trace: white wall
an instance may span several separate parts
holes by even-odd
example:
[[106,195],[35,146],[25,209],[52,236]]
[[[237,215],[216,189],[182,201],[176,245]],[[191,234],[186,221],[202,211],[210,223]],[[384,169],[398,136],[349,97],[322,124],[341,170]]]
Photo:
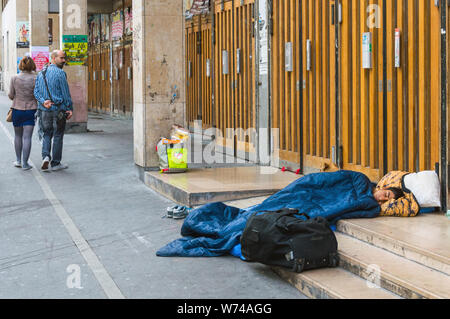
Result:
[[3,72],[4,90],[8,93],[11,77],[17,73],[17,57],[23,57],[30,49],[25,48],[21,49],[16,49],[16,21],[29,21],[29,0],[10,0],[2,12],[2,36],[5,41],[2,52],[4,64],[3,65]]
[[[2,35],[1,35],[0,36],[0,71],[3,71],[3,44]],[[0,35],[1,33],[2,25],[2,15],[0,15]]]
[[2,52],[3,64],[3,72],[4,90],[8,93],[10,82],[11,77],[17,73],[17,60],[16,37],[16,0],[10,0],[7,5],[3,11],[2,16],[2,36],[4,40],[3,53]]

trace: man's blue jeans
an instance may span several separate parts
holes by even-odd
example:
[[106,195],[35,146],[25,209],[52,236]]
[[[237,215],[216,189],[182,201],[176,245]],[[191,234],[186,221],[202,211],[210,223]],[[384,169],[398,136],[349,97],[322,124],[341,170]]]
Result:
[[42,133],[42,158],[44,159],[48,156],[51,160],[51,165],[52,167],[60,164],[62,157],[63,145],[63,141],[66,123],[66,119],[61,112],[60,116],[58,111],[40,111],[39,119],[39,123],[41,127]]

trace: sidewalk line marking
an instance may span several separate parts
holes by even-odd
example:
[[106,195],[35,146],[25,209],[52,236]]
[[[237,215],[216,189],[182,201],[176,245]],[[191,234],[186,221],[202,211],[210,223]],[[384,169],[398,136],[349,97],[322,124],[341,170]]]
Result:
[[[65,227],[79,251],[94,274],[97,280],[103,289],[108,298],[113,299],[126,299],[118,287],[89,245],[61,203],[57,198],[46,181],[30,159],[30,163],[33,167],[32,171],[33,175],[39,184],[45,195],[52,205],[56,213]],[[14,139],[2,122],[0,122],[0,125],[12,144],[14,145]]]

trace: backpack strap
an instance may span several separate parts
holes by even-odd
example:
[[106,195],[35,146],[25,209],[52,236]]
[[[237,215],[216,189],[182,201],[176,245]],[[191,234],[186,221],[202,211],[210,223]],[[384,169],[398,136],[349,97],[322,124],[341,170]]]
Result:
[[305,213],[298,213],[300,212],[296,209],[290,208],[282,208],[282,209],[275,211],[258,211],[253,214],[255,215],[259,215],[263,213],[268,213],[279,214],[278,219],[284,216],[291,216],[295,215],[302,216],[306,217],[307,220],[311,219],[309,215]]
[[53,102],[53,99],[49,89],[46,77],[47,69],[48,71],[48,66],[46,66],[42,71],[42,73],[44,81],[46,88],[47,91],[51,101]]
[[284,216],[293,216],[295,215],[300,216],[304,216],[308,221],[310,218],[310,216],[308,214],[304,213],[298,213],[300,212],[296,209],[290,208],[284,208],[277,211],[276,212],[276,213],[280,213],[280,215],[278,219]]

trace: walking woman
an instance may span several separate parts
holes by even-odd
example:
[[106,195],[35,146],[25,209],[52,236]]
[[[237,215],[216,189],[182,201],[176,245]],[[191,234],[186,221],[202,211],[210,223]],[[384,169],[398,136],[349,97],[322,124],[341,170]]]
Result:
[[14,143],[16,155],[16,160],[13,165],[27,171],[33,167],[28,164],[32,143],[32,137],[35,124],[35,114],[37,110],[37,102],[34,96],[34,92],[36,77],[36,65],[31,57],[25,56],[21,61],[19,65],[19,70],[22,72],[11,79],[10,91],[8,95],[11,100],[13,100],[12,107],[12,119],[15,132],[15,141]]

